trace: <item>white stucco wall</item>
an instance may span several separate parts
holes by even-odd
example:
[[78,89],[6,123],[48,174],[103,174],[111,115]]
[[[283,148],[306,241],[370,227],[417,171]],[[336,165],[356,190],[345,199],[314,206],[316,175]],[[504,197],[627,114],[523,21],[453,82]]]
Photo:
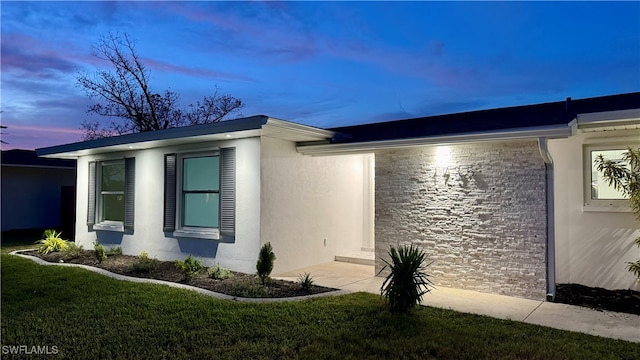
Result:
[[[123,153],[112,153],[99,156],[84,156],[78,160],[76,241],[87,249],[93,249],[93,243],[97,237],[106,246],[122,246],[124,254],[137,255],[144,250],[152,257],[162,260],[182,259],[190,254],[199,257],[206,266],[218,262],[222,266],[237,271],[254,272],[260,241],[260,138],[243,139],[199,144],[195,146],[150,149]],[[164,190],[164,154],[205,150],[216,147],[235,147],[237,167],[236,172],[236,232],[235,241],[228,243],[214,240],[194,239],[177,239],[162,231],[163,226]],[[107,231],[90,231],[86,224],[88,196],[88,162],[96,160],[106,160],[125,157],[136,157],[135,210],[135,223],[133,235]]]
[[277,257],[274,268],[273,274],[316,264],[333,261],[337,252],[358,250],[362,247],[364,219],[363,177],[365,160],[368,161],[370,155],[353,155],[310,157],[297,153],[293,142],[266,137],[262,137],[261,186],[261,243],[271,242]]
[[626,263],[638,259],[640,255],[640,249],[632,243],[639,235],[638,224],[630,212],[593,211],[583,208],[584,199],[583,146],[613,143],[619,142],[621,137],[631,137],[640,140],[640,131],[614,132],[602,132],[579,134],[568,139],[550,140],[549,147],[554,164],[556,261],[556,283],[574,283],[610,289],[640,289],[640,286],[633,275],[626,270]]

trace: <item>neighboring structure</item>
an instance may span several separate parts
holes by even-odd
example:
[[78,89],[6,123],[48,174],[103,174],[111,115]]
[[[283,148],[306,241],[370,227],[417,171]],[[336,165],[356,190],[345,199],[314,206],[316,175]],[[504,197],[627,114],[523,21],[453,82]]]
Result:
[[143,250],[160,259],[177,259],[192,254],[235,270],[253,272],[260,245],[270,240],[278,257],[274,273],[330,261],[339,253],[375,247],[377,274],[390,244],[413,243],[423,247],[433,262],[430,268],[435,284],[537,299],[554,296],[556,283],[574,282],[608,288],[640,288],[624,264],[640,256],[631,241],[640,234],[626,202],[608,188],[591,168],[593,155],[617,156],[623,147],[640,145],[640,93],[628,94],[387,122],[324,130],[261,116],[218,123],[109,138],[37,150],[41,156],[78,158],[77,241],[90,248],[94,240],[123,246],[125,253],[136,254]]
[[41,229],[50,228],[63,229],[67,238],[73,236],[75,220],[75,185],[76,179],[75,160],[49,159],[38,157],[33,150],[13,150],[1,151],[1,218],[0,222],[2,231]]

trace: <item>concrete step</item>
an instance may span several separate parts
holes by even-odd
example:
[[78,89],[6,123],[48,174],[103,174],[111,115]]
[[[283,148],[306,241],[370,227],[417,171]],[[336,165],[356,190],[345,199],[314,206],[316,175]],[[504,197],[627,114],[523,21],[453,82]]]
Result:
[[354,252],[345,253],[335,256],[335,261],[342,262],[357,264],[373,266],[375,265],[375,253],[372,251],[352,251]]

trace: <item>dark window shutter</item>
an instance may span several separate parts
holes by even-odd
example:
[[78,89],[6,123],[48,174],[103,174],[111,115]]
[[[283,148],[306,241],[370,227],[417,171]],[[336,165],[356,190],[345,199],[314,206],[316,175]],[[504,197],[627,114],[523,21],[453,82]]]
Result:
[[235,148],[223,148],[221,151],[221,214],[220,233],[225,236],[234,236],[235,230],[235,189],[236,165]]
[[165,178],[164,187],[165,185],[164,194],[164,211],[163,232],[171,232],[175,230],[176,212],[176,166],[177,158],[176,154],[165,155]]
[[87,225],[91,226],[95,224],[96,210],[96,162],[89,162],[88,165],[89,172],[88,177],[88,197],[87,220]]
[[135,158],[125,158],[125,207],[124,230],[133,230],[134,226],[134,222],[135,214],[134,210],[135,206]]

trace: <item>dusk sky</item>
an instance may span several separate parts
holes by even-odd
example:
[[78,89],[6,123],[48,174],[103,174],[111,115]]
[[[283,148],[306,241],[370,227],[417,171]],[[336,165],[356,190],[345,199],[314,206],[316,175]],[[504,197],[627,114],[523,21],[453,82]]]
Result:
[[100,118],[85,111],[92,102],[76,84],[76,73],[109,66],[92,57],[92,45],[109,32],[128,33],[136,42],[136,51],[151,72],[150,85],[157,93],[169,89],[179,93],[184,106],[214,92],[216,87],[244,101],[243,116],[260,114],[319,127],[329,127],[537,103],[640,91],[640,2],[220,2],[1,2],[1,121],[4,126],[2,149],[22,148],[31,149],[82,140],[81,121]]

